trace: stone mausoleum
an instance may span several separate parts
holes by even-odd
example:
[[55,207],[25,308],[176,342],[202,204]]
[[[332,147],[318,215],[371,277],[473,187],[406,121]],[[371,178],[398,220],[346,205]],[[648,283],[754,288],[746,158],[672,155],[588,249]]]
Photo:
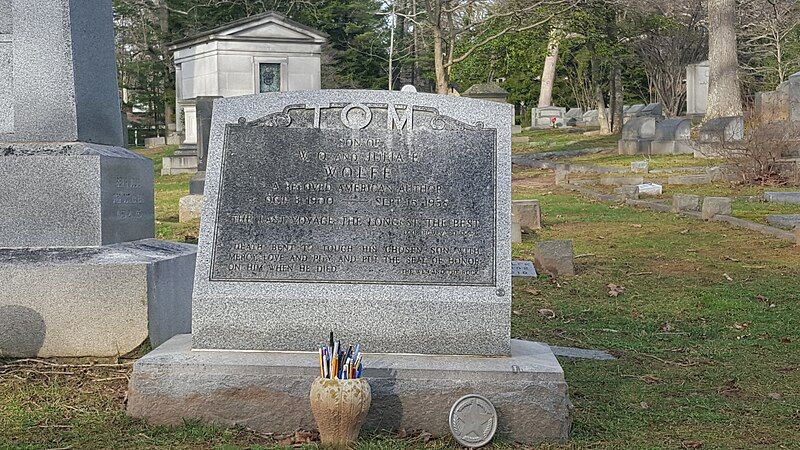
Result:
[[173,157],[164,159],[163,174],[192,173],[197,170],[197,130],[196,102],[198,97],[230,97],[268,92],[316,90],[321,88],[321,54],[328,35],[294,21],[279,13],[268,12],[236,21],[212,30],[191,36],[173,43],[170,48],[174,55],[176,82],[176,132],[183,135],[181,147]]

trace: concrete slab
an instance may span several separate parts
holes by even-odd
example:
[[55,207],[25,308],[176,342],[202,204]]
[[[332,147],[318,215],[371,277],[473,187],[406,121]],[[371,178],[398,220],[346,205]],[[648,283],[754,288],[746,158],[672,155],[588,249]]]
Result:
[[768,215],[766,218],[767,222],[772,225],[781,228],[792,230],[800,226],[800,214],[788,214],[786,215]]
[[791,203],[800,204],[800,192],[765,192],[764,197],[765,201],[769,202],[784,203]]
[[[481,394],[493,403],[498,413],[498,437],[527,444],[566,441],[569,431],[571,406],[562,368],[547,345],[512,339],[512,357],[494,357],[393,354],[364,354],[365,377],[371,385],[373,400],[364,430],[424,430],[436,436],[449,435],[448,412],[453,403],[463,395],[471,393]],[[224,350],[192,351],[190,335],[180,335],[173,338],[138,361],[134,366],[129,385],[127,413],[157,425],[181,425],[184,420],[198,419],[212,424],[245,426],[260,432],[292,432],[298,429],[316,429],[309,403],[310,385],[319,373],[316,352],[248,352]]]
[[550,346],[555,356],[560,357],[576,359],[608,360],[616,360],[617,358],[606,352],[599,350],[585,349],[570,347]]

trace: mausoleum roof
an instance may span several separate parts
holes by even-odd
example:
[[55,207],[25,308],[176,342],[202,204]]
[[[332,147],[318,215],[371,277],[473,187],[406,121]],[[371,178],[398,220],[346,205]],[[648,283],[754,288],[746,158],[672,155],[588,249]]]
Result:
[[462,94],[468,96],[498,96],[503,95],[507,96],[508,92],[505,90],[498,84],[494,82],[487,83],[482,83],[473,85]]
[[170,43],[169,50],[174,51],[215,40],[269,41],[276,42],[304,42],[321,44],[327,42],[328,34],[290,19],[281,13],[271,11],[240,19],[210,30],[198,33]]

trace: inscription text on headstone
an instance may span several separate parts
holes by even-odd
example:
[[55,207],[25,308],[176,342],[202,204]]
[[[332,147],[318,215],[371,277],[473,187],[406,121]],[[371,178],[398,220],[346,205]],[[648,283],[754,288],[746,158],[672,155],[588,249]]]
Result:
[[496,130],[462,123],[438,113],[435,109],[401,105],[356,103],[319,106],[296,105],[258,120],[226,125],[210,280],[458,285],[494,286],[496,248]]

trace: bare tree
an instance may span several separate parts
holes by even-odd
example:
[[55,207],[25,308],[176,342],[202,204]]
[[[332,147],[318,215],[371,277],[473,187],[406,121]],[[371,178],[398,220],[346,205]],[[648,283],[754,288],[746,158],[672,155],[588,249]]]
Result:
[[417,24],[424,24],[433,43],[433,54],[436,83],[436,91],[441,94],[448,94],[450,73],[452,66],[470,57],[474,52],[495,40],[508,34],[532,29],[543,25],[559,15],[575,7],[580,0],[503,0],[423,0],[424,16],[418,19]]
[[786,50],[787,44],[793,33],[797,33],[800,28],[800,3],[796,0],[748,0],[741,5],[739,16],[741,35],[739,46],[739,54],[742,61],[742,68],[757,75],[771,85],[778,84],[786,80],[788,76],[792,74],[792,70],[800,67],[800,55],[791,56]]
[[698,0],[673,0],[668,2],[662,1],[648,1],[638,7],[627,19],[632,22],[644,22],[648,16],[659,20],[649,20],[647,26],[629,40],[646,73],[653,99],[662,103],[666,116],[677,116],[685,109],[686,89],[684,82],[686,66],[704,59],[707,52],[706,11]]

